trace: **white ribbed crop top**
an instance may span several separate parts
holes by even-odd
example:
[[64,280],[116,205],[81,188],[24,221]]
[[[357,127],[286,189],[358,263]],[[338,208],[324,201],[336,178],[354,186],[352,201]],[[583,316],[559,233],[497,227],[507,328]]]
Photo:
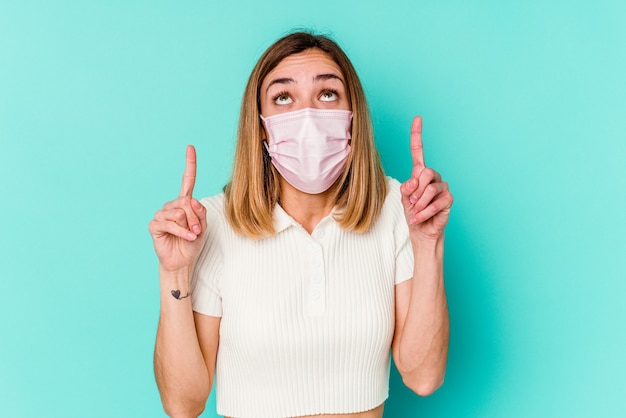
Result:
[[192,278],[192,301],[194,310],[205,315],[221,317],[220,336],[216,369],[217,413],[233,417],[282,417],[334,413],[352,413],[369,410],[381,404],[387,398],[390,363],[390,350],[394,329],[394,285],[410,278],[413,272],[413,257],[397,181],[388,177],[388,194],[379,218],[369,232],[362,234],[344,231],[329,214],[310,235],[277,204],[274,213],[276,235],[255,241],[237,234],[230,227],[224,215],[224,198],[221,194],[201,201],[207,208],[208,233],[204,248],[196,264]]

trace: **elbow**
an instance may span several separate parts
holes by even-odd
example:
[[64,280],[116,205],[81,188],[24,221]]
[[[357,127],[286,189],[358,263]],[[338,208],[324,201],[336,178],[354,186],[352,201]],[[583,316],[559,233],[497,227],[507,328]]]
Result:
[[208,395],[204,396],[199,394],[195,397],[190,397],[188,393],[187,396],[183,396],[179,393],[161,393],[161,399],[163,408],[166,415],[172,418],[196,418],[204,412]]
[[431,395],[443,385],[444,379],[442,375],[441,377],[425,379],[413,380],[408,379],[403,377],[403,381],[406,386],[418,395],[422,397],[426,397]]
[[165,379],[160,368],[155,367],[156,380],[163,409],[167,416],[173,418],[195,418],[201,415],[204,411],[211,389],[211,382],[209,378],[206,382],[201,381],[192,383],[180,383],[172,382],[173,379]]
[[163,405],[166,415],[172,418],[196,418],[201,415],[205,408],[204,404],[190,405],[185,405],[169,403],[164,403]]
[[175,418],[196,418],[202,414],[204,410],[208,396],[208,394],[204,395],[196,394],[198,397],[183,396],[179,393],[170,393],[163,391],[161,393],[161,401],[164,411],[168,417]]
[[427,384],[423,384],[413,389],[414,392],[420,396],[425,397],[429,396],[431,395],[441,387],[443,383],[443,379],[441,382],[431,383]]

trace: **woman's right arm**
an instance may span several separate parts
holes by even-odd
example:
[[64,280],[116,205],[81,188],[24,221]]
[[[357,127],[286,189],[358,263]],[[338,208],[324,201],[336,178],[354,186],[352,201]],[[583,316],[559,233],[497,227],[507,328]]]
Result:
[[165,411],[170,417],[196,417],[201,414],[211,390],[218,342],[220,319],[199,314],[193,312],[190,295],[190,279],[194,263],[202,249],[206,227],[206,209],[192,195],[195,180],[196,160],[194,148],[190,145],[187,149],[187,162],[179,198],[165,204],[150,223],[149,228],[159,262],[160,290],[160,316],[155,346],[154,359],[155,376]]

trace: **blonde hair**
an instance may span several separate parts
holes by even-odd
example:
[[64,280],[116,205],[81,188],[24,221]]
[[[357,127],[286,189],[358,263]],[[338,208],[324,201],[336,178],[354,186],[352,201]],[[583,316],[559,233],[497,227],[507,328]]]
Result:
[[351,135],[351,150],[343,173],[333,190],[336,211],[335,219],[344,229],[356,232],[366,232],[372,226],[381,210],[387,191],[385,177],[377,150],[374,145],[373,130],[365,95],[358,77],[349,59],[337,44],[327,37],[304,32],[296,32],[281,38],[266,50],[257,63],[249,77],[242,101],[232,179],[225,187],[225,208],[228,221],[237,233],[258,239],[275,233],[272,214],[280,196],[279,174],[273,166],[262,144],[264,136],[260,118],[260,87],[268,73],[286,57],[314,48],[325,52],[342,70],[353,115]]

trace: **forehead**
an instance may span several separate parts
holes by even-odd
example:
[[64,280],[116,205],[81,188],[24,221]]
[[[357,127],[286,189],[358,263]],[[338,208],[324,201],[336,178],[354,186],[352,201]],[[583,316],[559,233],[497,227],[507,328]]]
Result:
[[301,78],[314,77],[320,74],[335,74],[343,79],[343,74],[338,64],[324,52],[318,49],[308,49],[308,50],[295,54],[289,56],[280,61],[278,65],[268,73],[262,83],[264,87],[274,79],[286,77],[296,79]]

